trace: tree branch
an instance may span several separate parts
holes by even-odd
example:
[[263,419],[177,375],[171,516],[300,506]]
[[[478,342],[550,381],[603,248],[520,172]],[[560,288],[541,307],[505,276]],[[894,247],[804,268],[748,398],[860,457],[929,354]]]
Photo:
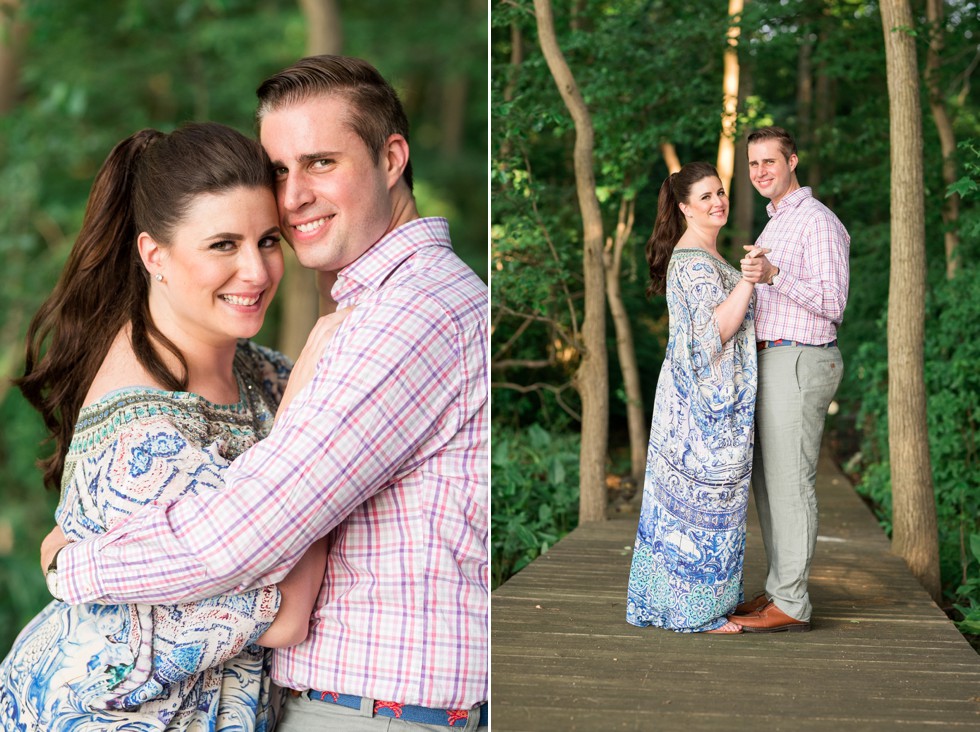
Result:
[[[516,341],[525,331],[535,321],[529,318],[525,318],[524,322],[519,326],[517,330],[513,335],[497,352],[497,358],[500,357],[509,350]],[[502,317],[502,313],[498,315]]]
[[[548,231],[539,212],[535,196],[531,196],[530,200],[533,212],[538,223],[540,229],[555,262],[561,270],[561,263],[558,257],[556,249],[551,239]],[[577,318],[572,301],[571,296],[564,278],[560,278],[560,282],[569,311],[573,334],[575,334],[576,340],[579,332]],[[526,150],[521,150],[524,154],[525,165],[530,185],[534,180],[530,162]]]
[[562,397],[562,393],[569,388],[574,388],[572,383],[567,383],[560,386],[556,386],[541,382],[529,385],[523,385],[510,382],[491,382],[491,388],[503,388],[523,393],[530,393],[544,391],[549,391],[554,395],[559,406],[570,416],[577,421],[581,422],[581,415],[576,412],[563,401]]
[[512,309],[504,305],[496,304],[498,311],[517,317],[531,320],[546,323],[552,326],[562,339],[568,343],[580,353],[584,352],[584,348],[574,335],[569,333],[559,322],[549,317],[528,313],[523,313]]
[[542,359],[538,360],[526,359],[509,359],[505,360],[496,360],[491,362],[491,370],[498,371],[510,368],[529,368],[533,369],[550,367],[556,365],[555,359]]

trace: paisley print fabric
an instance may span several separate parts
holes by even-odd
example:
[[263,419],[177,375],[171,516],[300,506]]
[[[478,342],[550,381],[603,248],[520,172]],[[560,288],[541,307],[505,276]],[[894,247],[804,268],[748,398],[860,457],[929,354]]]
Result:
[[656,392],[641,511],[628,585],[627,622],[639,626],[656,626],[683,632],[699,632],[719,628],[741,598],[746,515],[753,447],[757,365],[753,322],[754,297],[742,326],[727,343],[722,343],[713,310],[726,299],[740,279],[740,272],[701,249],[676,249],[669,263],[666,289],[670,334]]
[[[273,621],[280,601],[277,588],[269,586],[243,593],[178,605],[68,605],[54,600],[26,626],[0,667],[0,726],[4,731],[85,732],[181,730],[259,732],[272,729],[278,708],[278,693],[269,682],[269,652],[253,644]],[[67,457],[56,519],[69,539],[78,540],[102,533],[143,504],[222,488],[224,469],[244,450],[268,434],[289,372],[289,363],[279,354],[243,341],[236,352],[234,371],[239,384],[240,402],[218,406],[195,394],[140,387],[120,389],[81,410]]]

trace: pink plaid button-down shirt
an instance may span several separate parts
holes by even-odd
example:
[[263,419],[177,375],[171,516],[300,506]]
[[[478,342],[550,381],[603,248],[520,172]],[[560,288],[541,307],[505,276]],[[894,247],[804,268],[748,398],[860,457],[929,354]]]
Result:
[[466,709],[488,699],[488,466],[487,289],[480,280],[452,251],[445,219],[417,219],[393,231],[340,273],[333,292],[341,307],[357,306],[327,346],[314,378],[278,420],[271,434],[230,466],[224,491],[145,507],[106,535],[65,548],[59,558],[62,591],[67,602],[173,602],[202,598],[279,581],[314,539],[330,534],[326,573],[306,642],[274,653],[273,679],[284,687],[330,691],[429,707]]
[[773,250],[766,257],[781,270],[772,286],[758,285],[755,289],[757,296],[755,331],[758,340],[788,339],[814,345],[824,344],[834,340],[846,306],[849,281],[848,259],[850,238],[844,226],[828,208],[813,197],[811,187],[802,187],[783,198],[777,209],[770,203],[767,207],[770,220],[755,244]]

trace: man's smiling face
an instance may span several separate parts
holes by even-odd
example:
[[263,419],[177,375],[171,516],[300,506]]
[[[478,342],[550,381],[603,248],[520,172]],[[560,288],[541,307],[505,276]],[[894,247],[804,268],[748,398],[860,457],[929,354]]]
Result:
[[261,120],[260,140],[273,163],[276,173],[277,201],[282,231],[294,249],[301,265],[321,271],[336,271],[354,262],[390,230],[393,216],[391,190],[400,175],[392,172],[384,149],[376,162],[370,150],[349,124],[350,104],[341,94],[312,97],[266,113]]
[[766,139],[750,143],[748,147],[748,157],[750,178],[753,185],[760,194],[771,200],[774,206],[794,187],[794,172],[798,162],[798,157],[794,153],[787,158],[776,140]]

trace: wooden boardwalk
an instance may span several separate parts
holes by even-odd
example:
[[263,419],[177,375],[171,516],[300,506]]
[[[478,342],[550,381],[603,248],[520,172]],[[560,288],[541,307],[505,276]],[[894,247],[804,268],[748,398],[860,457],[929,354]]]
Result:
[[[624,622],[626,585],[637,515],[581,527],[493,593],[491,604],[491,725],[493,732],[731,730],[980,730],[980,658],[910,574],[903,561],[890,553],[888,541],[870,513],[831,461],[823,457],[818,482],[820,533],[809,586],[815,609],[811,632],[717,636],[636,628]],[[764,554],[754,512],[750,518],[745,577],[747,596],[762,590]]]

